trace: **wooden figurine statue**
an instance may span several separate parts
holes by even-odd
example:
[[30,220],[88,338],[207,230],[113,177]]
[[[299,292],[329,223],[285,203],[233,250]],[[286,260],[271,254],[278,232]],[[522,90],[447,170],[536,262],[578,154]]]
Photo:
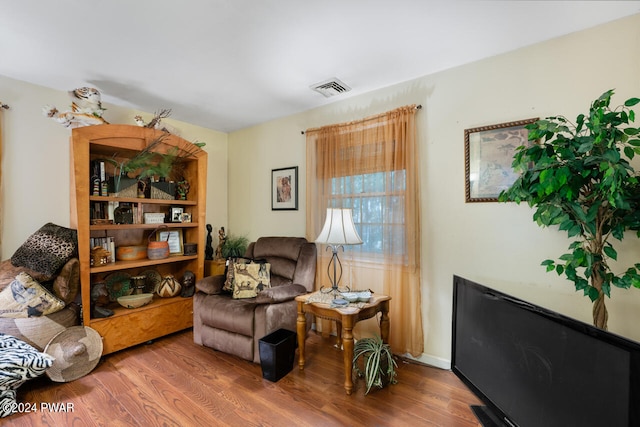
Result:
[[206,238],[205,253],[205,259],[208,260],[213,260],[214,251],[212,245],[212,228],[211,224],[206,224],[207,234]]
[[226,241],[226,238],[225,231],[224,227],[221,227],[219,231],[219,242],[216,251],[215,259],[219,260],[224,258],[222,254],[222,249]]
[[191,270],[186,270],[184,274],[181,293],[181,297],[185,297],[185,298],[193,296],[195,291],[195,275]]

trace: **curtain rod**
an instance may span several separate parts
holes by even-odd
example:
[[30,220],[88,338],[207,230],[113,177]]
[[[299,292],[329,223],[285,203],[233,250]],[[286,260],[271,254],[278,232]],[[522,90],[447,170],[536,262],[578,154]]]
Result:
[[[415,106],[415,109],[418,110],[422,109],[422,105],[420,104],[419,104]],[[305,133],[304,129],[302,132],[301,130],[301,134],[304,135]],[[384,114],[386,113],[382,113],[380,114]],[[374,116],[372,117],[376,117],[378,116]],[[364,120],[366,120],[365,118]]]

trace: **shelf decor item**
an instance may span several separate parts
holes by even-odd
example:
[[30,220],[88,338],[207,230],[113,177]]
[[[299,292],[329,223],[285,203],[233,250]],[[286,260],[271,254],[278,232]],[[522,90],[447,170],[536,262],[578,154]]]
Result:
[[162,176],[159,181],[151,182],[150,196],[152,199],[173,200],[175,199],[176,187],[175,183],[166,181]]
[[144,293],[142,294],[137,294],[119,297],[117,300],[120,305],[126,308],[132,309],[141,307],[151,302],[154,294],[148,293]]
[[157,235],[158,230],[164,226],[162,226],[157,228],[155,232],[150,234],[148,240],[147,253],[147,257],[152,260],[158,260],[168,258],[170,253],[169,243],[168,241],[169,237],[167,236],[166,240],[159,240],[153,241],[152,238]]
[[157,295],[163,298],[167,298],[176,296],[180,293],[182,288],[180,283],[175,278],[173,275],[165,275],[162,280],[157,290]]

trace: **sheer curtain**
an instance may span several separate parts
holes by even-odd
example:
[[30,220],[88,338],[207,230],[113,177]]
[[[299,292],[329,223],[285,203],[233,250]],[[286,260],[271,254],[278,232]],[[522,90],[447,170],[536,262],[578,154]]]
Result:
[[[310,129],[305,132],[307,140],[307,239],[314,241],[323,225],[327,208],[351,208],[357,229],[364,243],[356,246],[345,246],[345,251],[340,256],[344,271],[341,285],[357,290],[371,289],[375,292],[391,296],[390,309],[390,344],[394,352],[420,355],[423,351],[424,342],[422,326],[420,284],[420,248],[419,165],[416,140],[415,120],[416,106],[411,105],[358,121]],[[320,247],[319,251],[316,287],[327,285],[328,277],[326,272],[331,253]],[[356,326],[355,335],[369,335],[377,330],[374,322]]]

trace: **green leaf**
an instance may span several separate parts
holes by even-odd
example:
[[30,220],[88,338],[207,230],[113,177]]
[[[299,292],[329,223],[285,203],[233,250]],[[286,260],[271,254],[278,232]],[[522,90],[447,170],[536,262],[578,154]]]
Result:
[[593,142],[586,142],[584,143],[583,143],[579,146],[578,151],[580,153],[586,153],[592,150],[594,145]]
[[609,244],[603,248],[604,253],[610,258],[614,260],[617,260],[617,251]]
[[635,153],[634,149],[628,146],[624,147],[624,152],[627,157],[631,160],[634,158],[635,154]]
[[631,98],[624,102],[624,104],[625,106],[630,107],[637,105],[639,102],[640,104],[640,98]]
[[598,299],[599,295],[599,293],[597,289],[591,286],[588,286],[588,287],[584,289],[585,295],[589,297],[592,302],[593,302]]

